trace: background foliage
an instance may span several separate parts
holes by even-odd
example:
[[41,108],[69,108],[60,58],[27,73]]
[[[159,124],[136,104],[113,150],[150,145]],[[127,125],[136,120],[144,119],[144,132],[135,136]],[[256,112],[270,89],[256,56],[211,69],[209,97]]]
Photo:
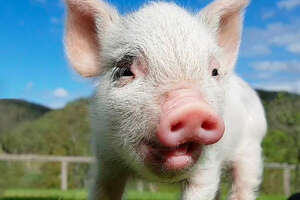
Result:
[[[70,103],[65,108],[58,110],[54,110],[38,105],[18,100],[0,100],[0,153],[17,154],[35,154],[77,156],[90,156],[90,133],[88,111],[89,99],[80,99]],[[282,92],[274,92],[258,91],[266,110],[266,114],[269,128],[268,133],[263,142],[264,153],[266,162],[276,162],[294,164],[299,165],[300,159],[300,96]],[[0,188],[60,188],[60,164],[22,163],[14,163],[0,162],[0,171],[5,173],[1,175],[0,182]],[[283,194],[282,177],[282,171],[278,170],[266,170],[264,176],[264,181],[261,188],[265,194]],[[69,166],[69,188],[81,188],[86,186],[88,166],[76,164]],[[295,187],[300,185],[297,172],[293,172],[293,190],[295,191],[300,189]]]

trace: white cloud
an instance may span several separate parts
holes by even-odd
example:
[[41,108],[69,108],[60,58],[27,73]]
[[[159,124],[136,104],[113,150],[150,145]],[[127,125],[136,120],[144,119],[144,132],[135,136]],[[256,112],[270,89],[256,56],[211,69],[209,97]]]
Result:
[[300,24],[298,23],[289,24],[277,23],[273,23],[275,24],[269,24],[266,33],[268,33],[270,37],[271,36],[268,41],[269,41],[269,43],[279,46],[283,46],[292,44],[295,42],[299,42],[300,40],[299,36],[300,34]]
[[284,9],[291,10],[299,6],[300,6],[300,0],[282,0],[278,2],[277,5],[279,8]]
[[291,60],[293,61],[262,61],[250,63],[250,66],[256,70],[262,71],[277,72],[297,73],[299,73],[300,76],[300,61],[296,60]]
[[63,88],[58,88],[54,90],[53,95],[58,98],[64,98],[69,96],[69,95],[68,91]]
[[264,83],[254,84],[254,87],[258,89],[261,89],[271,91],[285,91],[293,93],[300,94],[300,81],[292,81],[284,82],[278,81],[274,81],[272,82]]
[[64,107],[67,103],[66,101],[55,101],[51,102],[48,106],[53,109],[59,109]]
[[241,55],[244,57],[252,57],[268,55],[272,53],[271,48],[268,47],[268,45],[259,44],[255,44],[253,45],[247,45],[247,48],[241,48]]
[[253,76],[251,78],[262,80],[268,80],[272,78],[273,78],[274,74],[273,72],[265,71],[260,71],[260,72],[253,74]]
[[298,43],[294,43],[289,45],[288,48],[289,51],[296,54],[300,54],[300,40]]
[[245,57],[250,57],[263,56],[271,54],[272,47],[278,47],[283,48],[288,52],[296,54],[300,54],[300,21],[296,19],[289,24],[281,23],[273,23],[266,26],[266,28],[256,28],[254,27],[250,28],[246,28],[244,33],[242,46],[241,47],[241,55]]
[[272,18],[275,14],[276,13],[272,10],[268,11],[266,11],[262,13],[262,19],[264,20]]

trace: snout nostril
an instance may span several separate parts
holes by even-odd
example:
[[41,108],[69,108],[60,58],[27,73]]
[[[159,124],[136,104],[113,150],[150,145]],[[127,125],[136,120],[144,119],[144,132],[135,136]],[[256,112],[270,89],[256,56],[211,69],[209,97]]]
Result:
[[177,122],[177,123],[171,126],[171,132],[175,132],[183,128],[183,126],[184,126],[182,122]]
[[208,121],[204,121],[206,122],[203,122],[202,126],[201,124],[202,129],[206,130],[210,131],[208,130],[212,130],[216,129],[217,124],[214,122]]

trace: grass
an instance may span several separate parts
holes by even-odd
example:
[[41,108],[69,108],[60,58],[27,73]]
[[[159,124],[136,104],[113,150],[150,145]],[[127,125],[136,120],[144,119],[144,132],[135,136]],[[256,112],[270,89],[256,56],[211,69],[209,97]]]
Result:
[[[68,191],[52,190],[7,190],[2,193],[0,200],[83,200],[87,198],[87,192],[83,190],[72,190]],[[179,192],[162,192],[158,193],[144,192],[131,191],[126,192],[126,200],[179,200]],[[257,199],[260,200],[286,200],[286,198],[282,196],[262,196]],[[223,197],[222,200],[226,200],[226,197]]]
[[86,199],[87,195],[86,191],[82,190],[71,190],[67,191],[55,190],[50,190],[47,189],[43,190],[7,190],[3,192],[1,200],[4,198],[12,198],[21,199],[26,198],[26,199],[30,198],[35,199],[41,198],[39,199],[48,199],[46,198],[55,199],[72,199],[77,200]]

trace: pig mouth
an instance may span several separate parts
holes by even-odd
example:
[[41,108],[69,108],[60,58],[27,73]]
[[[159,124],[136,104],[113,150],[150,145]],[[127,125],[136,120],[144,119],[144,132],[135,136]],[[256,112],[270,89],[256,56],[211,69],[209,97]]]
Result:
[[166,147],[156,143],[152,142],[144,142],[141,146],[144,156],[146,164],[153,166],[157,169],[157,168],[162,169],[165,171],[177,171],[184,170],[189,168],[195,164],[199,158],[202,151],[203,145],[196,143],[192,142],[188,142],[175,147]]

